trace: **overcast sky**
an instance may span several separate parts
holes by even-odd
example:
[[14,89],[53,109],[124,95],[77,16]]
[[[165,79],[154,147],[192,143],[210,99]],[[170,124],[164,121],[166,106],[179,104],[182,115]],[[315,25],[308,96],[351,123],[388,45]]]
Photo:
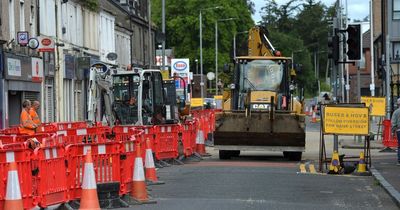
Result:
[[[369,15],[369,0],[347,0],[348,7],[349,18],[353,20],[354,19],[362,20],[363,19],[368,15]],[[252,0],[255,4],[256,13],[252,16],[255,22],[256,23],[257,23],[261,20],[261,16],[260,14],[261,8],[265,6],[266,4],[266,0]],[[321,0],[325,5],[329,6],[333,5],[336,0]],[[277,3],[280,4],[288,2],[288,0],[276,0]],[[342,0],[342,4],[345,5],[346,1],[346,0]]]

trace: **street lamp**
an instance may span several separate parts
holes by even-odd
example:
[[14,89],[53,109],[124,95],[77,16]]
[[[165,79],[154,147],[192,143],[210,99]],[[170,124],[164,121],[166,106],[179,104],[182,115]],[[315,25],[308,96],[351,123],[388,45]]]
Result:
[[196,74],[198,74],[198,59],[195,59],[196,70]]
[[[200,68],[201,80],[200,84],[201,90],[201,95],[202,101],[204,98],[204,92],[203,88],[204,84],[203,65],[202,47],[202,11],[212,10],[214,9],[223,8],[220,6],[215,6],[210,8],[200,9],[199,14],[199,27],[200,47]],[[202,110],[204,109],[204,105],[202,103]]]
[[241,31],[243,32],[238,32],[234,34],[233,41],[233,57],[235,60],[236,56],[236,35],[240,34],[244,34],[249,32],[247,31]]
[[218,22],[220,22],[229,21],[234,20],[238,18],[227,18],[225,19],[218,19],[215,23],[215,70],[216,74],[215,79],[216,95],[218,95]]

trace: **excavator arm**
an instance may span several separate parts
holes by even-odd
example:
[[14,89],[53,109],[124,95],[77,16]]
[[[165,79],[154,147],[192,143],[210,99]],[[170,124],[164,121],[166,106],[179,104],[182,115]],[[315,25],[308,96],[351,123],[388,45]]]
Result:
[[280,52],[275,50],[275,49],[269,40],[267,36],[268,33],[266,29],[259,26],[254,26],[249,30],[248,45],[248,56],[280,56]]

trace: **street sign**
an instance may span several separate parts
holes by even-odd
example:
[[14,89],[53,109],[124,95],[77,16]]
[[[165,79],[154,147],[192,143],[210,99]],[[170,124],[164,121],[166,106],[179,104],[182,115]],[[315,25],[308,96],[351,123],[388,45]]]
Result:
[[215,73],[211,72],[208,72],[207,75],[207,79],[210,80],[216,79],[215,78]]
[[203,106],[203,99],[201,98],[192,98],[191,101],[191,107],[199,107]]
[[17,43],[22,46],[26,46],[28,44],[29,38],[29,33],[26,31],[20,31],[18,32],[17,33]]
[[369,135],[369,108],[365,107],[333,107],[327,106],[323,108],[323,134],[346,135]]
[[55,48],[55,43],[53,39],[46,37],[42,36],[39,36],[38,38],[39,44],[38,51],[41,52],[53,52]]
[[30,38],[28,41],[28,47],[33,50],[38,48],[39,46],[39,41],[35,38]]
[[385,116],[386,101],[384,97],[370,97],[362,96],[361,99],[361,103],[365,103],[366,107],[370,107],[371,105],[371,111],[370,115],[373,116]]

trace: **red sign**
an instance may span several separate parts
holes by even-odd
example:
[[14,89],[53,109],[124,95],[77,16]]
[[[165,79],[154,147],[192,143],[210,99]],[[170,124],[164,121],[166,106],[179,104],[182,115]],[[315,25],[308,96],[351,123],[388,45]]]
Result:
[[39,36],[38,38],[40,45],[39,43],[38,51],[41,52],[53,52],[55,48],[55,44],[53,39],[47,37]]
[[53,42],[49,39],[47,38],[43,38],[45,39],[42,39],[41,44],[44,46],[48,46]]

